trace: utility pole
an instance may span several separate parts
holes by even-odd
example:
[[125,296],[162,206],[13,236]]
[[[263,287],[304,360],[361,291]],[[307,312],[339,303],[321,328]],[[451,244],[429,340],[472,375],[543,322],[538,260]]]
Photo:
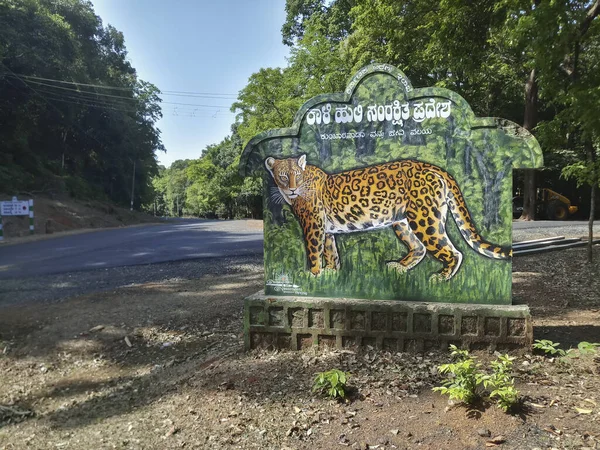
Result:
[[133,163],[133,168],[132,183],[131,196],[130,211],[133,211],[134,197],[135,176],[136,166],[136,160],[134,160]]

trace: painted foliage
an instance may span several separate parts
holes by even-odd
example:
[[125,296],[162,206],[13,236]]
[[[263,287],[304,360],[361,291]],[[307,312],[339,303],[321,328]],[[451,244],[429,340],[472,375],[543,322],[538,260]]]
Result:
[[333,297],[511,304],[511,215],[512,167],[534,168],[542,165],[541,149],[534,137],[516,124],[497,118],[476,118],[466,101],[454,92],[439,88],[414,89],[403,73],[389,65],[372,65],[361,69],[350,82],[345,93],[322,95],[309,100],[298,112],[291,128],[267,131],[252,139],[244,150],[242,163],[245,173],[262,173],[265,185],[265,292],[270,295],[307,295]]

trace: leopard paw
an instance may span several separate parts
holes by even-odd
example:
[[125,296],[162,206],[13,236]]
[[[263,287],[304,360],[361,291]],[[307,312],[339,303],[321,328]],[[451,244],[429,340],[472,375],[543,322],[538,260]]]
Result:
[[315,278],[320,277],[323,272],[323,269],[313,270],[312,268],[310,271],[310,275]]
[[388,263],[387,261],[387,266],[391,268],[396,270],[397,272],[401,274],[405,273],[409,270],[408,268],[397,261],[389,261]]
[[432,283],[439,283],[448,281],[449,279],[448,277],[441,273],[435,273],[437,274],[433,274],[429,279],[429,282]]

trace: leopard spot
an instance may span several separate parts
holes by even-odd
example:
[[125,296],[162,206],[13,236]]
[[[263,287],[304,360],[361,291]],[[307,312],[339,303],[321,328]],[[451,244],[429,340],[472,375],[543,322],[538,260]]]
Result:
[[430,208],[433,204],[433,202],[430,196],[426,196],[425,199],[425,204],[426,202],[427,206],[430,206]]
[[411,196],[416,198],[416,196],[417,198],[419,194],[417,190],[411,190],[410,192]]
[[338,199],[340,195],[340,193],[339,189],[334,189],[332,193],[332,195],[334,199]]
[[383,202],[383,198],[377,198],[377,197],[372,199],[372,203],[375,205],[378,205],[382,203]]
[[431,236],[432,235],[436,234],[436,230],[435,228],[430,226],[430,227],[427,228],[425,232],[426,232],[426,234]]
[[419,220],[419,224],[421,227],[425,227],[426,225],[426,223],[424,219],[420,219],[422,220]]
[[410,222],[409,220],[409,225],[412,230],[416,230],[418,227],[418,225],[416,221],[412,220]]
[[369,169],[368,173],[370,174],[374,174],[380,171],[379,170],[377,167],[373,167]]
[[377,175],[377,179],[381,180],[385,180],[387,175],[386,174],[385,172],[381,172]]
[[314,247],[315,245],[315,249],[316,251],[316,246],[319,244],[317,239],[314,239],[314,238],[310,240],[311,243]]
[[361,198],[359,201],[359,202],[361,205],[361,206],[365,207],[365,208],[369,206],[369,202],[367,198]]
[[[415,220],[417,216],[416,215],[413,211],[407,211],[406,214],[407,218],[412,219],[410,220]],[[416,225],[416,222],[415,223]]]
[[436,218],[441,220],[442,219],[442,215],[440,210],[439,209],[434,207],[432,210],[433,214]]
[[389,169],[392,170],[397,170],[399,168],[399,164],[397,163],[393,163],[389,165]]
[[342,197],[342,203],[345,205],[349,205],[350,201],[348,197],[347,196],[343,196],[345,197]]
[[[348,222],[355,222],[359,219],[358,218],[350,213],[348,213],[344,216]],[[348,227],[350,225],[349,223]]]
[[423,234],[420,232],[416,232],[415,235],[422,243],[423,240]]
[[357,191],[360,190],[360,180],[358,179],[353,179],[352,182],[352,189],[353,191]]
[[348,223],[347,228],[347,229],[352,231],[357,230],[357,228],[354,224],[350,223]]
[[376,191],[375,193],[374,191],[374,196],[384,198],[388,197],[387,196],[387,191]]
[[378,214],[370,213],[370,218],[372,219],[376,219],[374,220],[378,219],[379,215]]
[[366,222],[364,223],[363,224],[363,229],[367,229],[373,227],[373,223],[371,222]]
[[385,188],[385,182],[383,181],[379,181],[377,184],[377,189],[379,189],[380,190]]
[[413,184],[414,187],[417,188],[421,187],[421,182],[419,180],[415,180]]
[[349,187],[351,186],[345,186],[342,191],[342,194],[346,195],[350,195],[352,192],[351,188]]
[[358,197],[354,194],[352,194],[350,198],[352,202],[356,202],[357,198]]
[[432,218],[428,218],[427,220],[427,224],[429,225],[433,225],[435,222],[436,221]]
[[343,225],[347,222],[338,214],[337,213],[334,217],[338,222],[341,225]]
[[350,208],[350,212],[356,216],[360,216],[364,214],[364,211],[357,205],[355,205]]
[[383,215],[387,215],[389,214],[389,210],[387,209],[383,209],[382,212]]
[[[428,190],[427,187],[422,187],[420,191],[421,195],[424,195],[428,194]],[[415,184],[416,186],[416,181]]]
[[378,206],[374,206],[370,209],[375,212],[380,212],[381,210],[382,209]]
[[419,198],[416,201],[417,208],[418,207],[423,207],[424,203],[423,199]]
[[370,177],[369,177],[367,181],[369,185],[373,185],[375,182],[374,178],[372,176]]
[[391,192],[388,197],[388,198],[392,200],[395,199],[396,199],[397,195],[395,194],[397,193]]
[[360,195],[363,197],[368,197],[370,194],[370,187],[368,186],[363,186],[360,192]]

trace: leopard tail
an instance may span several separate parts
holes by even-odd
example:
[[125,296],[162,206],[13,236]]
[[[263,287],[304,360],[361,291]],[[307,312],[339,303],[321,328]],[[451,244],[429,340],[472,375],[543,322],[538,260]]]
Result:
[[449,198],[448,205],[454,219],[459,229],[461,234],[470,247],[480,254],[492,259],[508,259],[512,257],[512,248],[502,247],[488,242],[483,239],[478,232],[472,219],[461,191],[455,179],[449,174],[445,172],[442,175],[447,185],[449,192]]

